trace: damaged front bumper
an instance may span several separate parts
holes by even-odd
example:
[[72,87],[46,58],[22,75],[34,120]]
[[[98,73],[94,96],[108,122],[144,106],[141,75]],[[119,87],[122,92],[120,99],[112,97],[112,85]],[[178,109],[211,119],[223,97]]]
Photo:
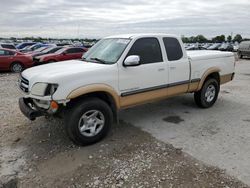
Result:
[[47,113],[44,112],[39,110],[37,110],[34,108],[32,108],[33,104],[33,101],[31,99],[27,98],[19,98],[19,107],[22,113],[29,119],[33,121],[34,120],[38,117],[43,116]]
[[19,107],[21,111],[27,118],[31,120],[35,120],[38,117],[42,116],[46,116],[58,114],[63,110],[64,105],[61,102],[60,104],[55,101],[51,100],[46,101],[42,100],[35,99],[22,97],[23,98],[19,98]]

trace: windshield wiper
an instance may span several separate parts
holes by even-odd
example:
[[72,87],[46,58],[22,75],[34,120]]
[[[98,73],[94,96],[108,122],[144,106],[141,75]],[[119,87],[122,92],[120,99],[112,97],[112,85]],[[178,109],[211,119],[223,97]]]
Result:
[[106,64],[106,61],[103,60],[98,58],[91,58],[89,59],[94,60],[103,64]]

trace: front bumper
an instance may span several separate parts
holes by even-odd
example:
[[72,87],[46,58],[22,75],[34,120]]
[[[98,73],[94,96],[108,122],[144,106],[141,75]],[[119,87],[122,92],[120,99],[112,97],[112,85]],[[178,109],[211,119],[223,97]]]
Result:
[[38,117],[46,115],[45,114],[45,113],[41,111],[36,110],[30,107],[32,106],[29,105],[32,105],[32,101],[30,99],[24,98],[19,98],[19,107],[22,113],[29,119],[33,121],[34,120]]

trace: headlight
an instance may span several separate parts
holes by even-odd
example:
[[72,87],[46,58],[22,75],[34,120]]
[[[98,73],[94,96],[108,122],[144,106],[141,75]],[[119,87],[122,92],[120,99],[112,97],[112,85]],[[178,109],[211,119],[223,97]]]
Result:
[[56,84],[40,83],[35,83],[32,88],[31,90],[31,94],[33,95],[42,96],[49,96],[54,94],[58,87],[58,85]]

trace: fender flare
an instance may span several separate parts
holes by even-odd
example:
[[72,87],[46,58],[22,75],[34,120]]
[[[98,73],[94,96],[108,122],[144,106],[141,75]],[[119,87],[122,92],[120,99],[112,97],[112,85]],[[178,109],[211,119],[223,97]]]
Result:
[[219,67],[212,67],[210,68],[206,71],[205,72],[202,76],[198,86],[198,89],[196,90],[200,90],[202,87],[206,79],[210,74],[215,73],[219,73],[221,71]]
[[119,96],[115,90],[110,86],[105,84],[90,84],[92,85],[88,85],[80,87],[70,92],[68,96],[67,95],[67,99],[71,100],[84,95],[96,92],[102,92],[106,93],[112,97],[113,101],[114,101],[117,108],[118,110],[120,107]]

